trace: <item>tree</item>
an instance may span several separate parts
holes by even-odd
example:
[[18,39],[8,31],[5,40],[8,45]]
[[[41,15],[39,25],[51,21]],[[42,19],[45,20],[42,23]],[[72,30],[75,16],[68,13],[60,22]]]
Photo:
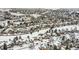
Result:
[[28,24],[28,23],[24,22],[24,23],[27,28]]
[[30,36],[27,36],[28,39],[30,39]]
[[16,44],[16,39],[13,39],[13,43]]
[[7,21],[7,24],[10,24],[10,21]]
[[56,33],[58,37],[59,35],[60,37],[60,33]]
[[10,15],[12,15],[10,13],[6,11],[5,13],[4,11],[4,19],[11,19]]
[[63,36],[62,40],[64,41],[65,40],[65,36]]
[[65,49],[68,50],[69,48],[67,44]]
[[13,43],[16,44],[16,42],[18,39],[17,35],[13,40]]
[[55,29],[54,32],[57,33],[57,29]]
[[0,25],[0,29],[2,29],[4,27]]
[[20,37],[19,35],[19,39],[22,39],[21,35]]
[[55,44],[53,49],[55,50],[58,50],[56,45]]
[[3,48],[3,50],[7,50],[7,45],[8,44],[4,43]]

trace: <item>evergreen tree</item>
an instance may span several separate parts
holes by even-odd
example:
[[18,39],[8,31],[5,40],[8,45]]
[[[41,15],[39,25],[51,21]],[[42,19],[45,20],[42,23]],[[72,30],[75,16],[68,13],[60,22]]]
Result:
[[13,39],[13,43],[16,44],[16,39]]
[[64,41],[65,40],[65,36],[63,36],[62,40]]
[[68,44],[65,49],[68,50],[69,49],[68,46]]
[[0,25],[0,29],[2,29],[4,27]]
[[8,44],[4,43],[3,48],[3,50],[7,50],[7,45]]
[[55,44],[53,49],[55,50],[58,50],[56,45]]
[[55,29],[54,32],[57,33],[57,29]]

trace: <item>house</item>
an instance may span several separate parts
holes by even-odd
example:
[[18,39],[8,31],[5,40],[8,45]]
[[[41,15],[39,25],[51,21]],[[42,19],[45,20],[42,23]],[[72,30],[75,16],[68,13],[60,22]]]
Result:
[[20,18],[25,16],[25,14],[17,13],[15,13],[11,12],[10,14],[14,17]]
[[14,29],[10,28],[7,28],[4,32],[3,30],[3,33],[10,34],[14,34]]

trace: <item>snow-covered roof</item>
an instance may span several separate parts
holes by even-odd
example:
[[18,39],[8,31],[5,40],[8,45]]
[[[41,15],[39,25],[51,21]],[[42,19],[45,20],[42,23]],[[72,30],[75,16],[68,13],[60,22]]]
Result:
[[0,11],[4,12],[5,11],[9,11],[11,9],[4,8],[0,8]]
[[12,13],[11,11],[11,15],[20,16],[24,16],[26,14],[16,13]]
[[32,16],[36,18],[42,15],[36,14],[32,14],[29,16]]
[[11,30],[12,31],[14,30],[11,28],[9,28],[4,31],[7,32]]

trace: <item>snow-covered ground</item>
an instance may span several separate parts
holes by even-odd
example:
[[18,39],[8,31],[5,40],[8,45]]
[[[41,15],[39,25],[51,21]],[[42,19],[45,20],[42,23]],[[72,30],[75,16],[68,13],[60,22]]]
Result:
[[[18,38],[20,36],[21,36],[23,40],[28,40],[27,36],[31,37],[29,38],[33,40],[35,38],[33,37],[38,37],[39,34],[44,34],[50,29],[48,28],[49,29],[45,29],[38,31],[40,32],[35,32],[31,34],[29,34],[17,35]],[[61,29],[59,30],[64,29],[65,30],[66,29],[71,30],[77,27],[77,30],[79,30],[79,26],[77,25],[68,25],[70,26],[66,26],[53,28],[53,30],[57,29]],[[9,39],[13,40],[14,37],[16,37],[16,36],[0,36],[0,42],[4,41],[8,41],[7,42],[8,45],[10,43]],[[19,50],[31,50],[29,47],[28,49],[29,44],[25,44],[21,47],[17,46],[15,46],[12,48],[10,49]],[[61,37],[52,37],[51,39],[55,40],[52,42],[56,45],[60,45],[61,39]],[[39,45],[43,43],[39,41],[35,41],[39,43],[40,44],[36,45],[34,46],[36,47],[32,48],[38,50],[40,48],[37,48],[41,46]],[[79,34],[77,33],[75,33],[75,37],[78,38],[79,38]],[[66,35],[67,38],[70,38],[70,36]],[[46,42],[44,39],[43,42],[45,44],[44,42]],[[1,43],[0,45],[2,45]]]
[[68,26],[56,27],[52,29],[54,30],[55,29],[59,30],[60,29],[64,29],[64,30],[68,29],[70,32],[70,30],[75,28],[76,26],[78,31],[79,29],[79,25],[68,25]]
[[26,39],[28,35],[29,36],[31,37],[29,38],[37,37],[39,33],[40,34],[43,34],[48,30],[50,29],[45,29],[43,30],[38,31],[40,32],[35,32],[31,34],[29,34],[17,35],[13,36],[9,35],[11,36],[3,35],[5,36],[0,36],[0,41],[9,41],[7,40],[12,39],[17,36],[17,37],[20,36],[24,39]]
[[[29,36],[30,37],[30,39],[33,39],[33,37],[37,37],[39,34],[44,34],[47,30],[49,30],[49,29],[40,30],[39,32],[35,32],[31,34],[15,35],[15,36],[11,36],[11,35],[10,36],[6,36],[4,35],[4,36],[0,36],[0,43],[3,43],[4,41],[7,42],[7,45],[11,43],[9,40],[9,39],[12,40],[14,39],[14,37],[16,37],[16,36],[18,37],[21,36],[24,42],[25,40],[28,40],[27,36]],[[15,46],[14,48],[11,49],[24,49],[24,48],[26,49],[25,47],[27,47],[28,45],[25,44],[25,45],[23,45],[23,47]],[[0,46],[4,44],[0,44]],[[28,49],[28,48],[27,49]]]

